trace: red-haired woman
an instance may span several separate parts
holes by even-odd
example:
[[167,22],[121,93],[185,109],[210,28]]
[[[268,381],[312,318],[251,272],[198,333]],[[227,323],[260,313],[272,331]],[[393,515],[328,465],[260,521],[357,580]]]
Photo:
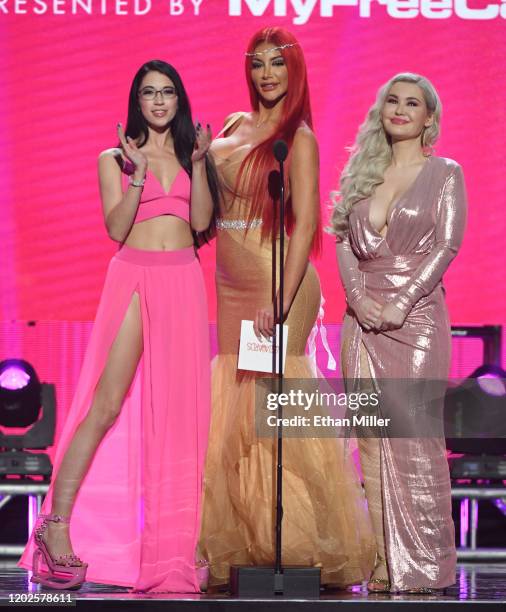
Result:
[[[211,148],[224,185],[224,198],[217,224],[217,262],[218,330],[219,352],[214,363],[211,431],[205,474],[205,488],[200,552],[209,565],[210,585],[227,584],[230,564],[266,564],[274,562],[274,537],[273,522],[275,503],[273,476],[276,462],[274,439],[255,436],[255,373],[236,369],[241,320],[253,320],[256,333],[268,337],[273,334],[272,253],[273,204],[267,189],[269,173],[276,167],[271,145],[280,137],[288,143],[287,178],[288,214],[283,313],[289,329],[285,376],[289,378],[308,378],[314,375],[305,353],[306,342],[319,312],[321,296],[318,275],[309,260],[311,250],[318,250],[321,235],[320,218],[318,146],[313,132],[306,69],[302,49],[292,34],[281,28],[267,28],[253,35],[246,54],[246,75],[253,111],[233,114],[226,120],[222,138],[216,139]],[[283,563],[320,565],[324,583],[342,586],[358,582],[369,575],[374,559],[374,544],[358,480],[344,453],[341,440],[286,438],[284,445]]]

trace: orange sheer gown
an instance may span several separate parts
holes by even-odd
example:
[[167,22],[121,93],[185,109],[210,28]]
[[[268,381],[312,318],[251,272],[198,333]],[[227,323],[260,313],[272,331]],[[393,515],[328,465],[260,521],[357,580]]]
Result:
[[[229,186],[235,185],[237,173],[247,151],[242,147],[226,159],[216,159],[225,190],[217,232],[216,272],[218,345],[219,351],[213,362],[212,379],[212,415],[206,467],[200,552],[209,563],[211,585],[228,584],[230,564],[272,564],[274,560],[275,482],[276,461],[275,438],[257,438],[255,428],[255,373],[237,370],[241,319],[253,320],[258,309],[272,302],[272,242],[261,240],[261,230],[258,220],[246,228],[250,205],[247,197],[235,198]],[[283,493],[284,509],[282,563],[321,566],[323,583],[343,586],[359,582],[368,577],[374,562],[375,546],[363,492],[350,457],[346,456],[343,440],[332,438],[286,438],[283,447],[284,470]],[[306,343],[319,311],[321,297],[319,278],[313,266],[309,264],[286,320],[289,330],[285,377],[290,378],[308,378],[314,375],[309,359],[305,355]]]

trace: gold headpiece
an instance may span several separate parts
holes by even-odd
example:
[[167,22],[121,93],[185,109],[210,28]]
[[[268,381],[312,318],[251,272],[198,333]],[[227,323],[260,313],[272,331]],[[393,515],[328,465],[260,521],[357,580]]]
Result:
[[290,43],[264,50],[264,51],[248,53],[250,52],[245,53],[246,56],[251,57],[265,54],[278,50],[283,50],[283,49],[292,47],[298,44],[297,42],[295,43]]

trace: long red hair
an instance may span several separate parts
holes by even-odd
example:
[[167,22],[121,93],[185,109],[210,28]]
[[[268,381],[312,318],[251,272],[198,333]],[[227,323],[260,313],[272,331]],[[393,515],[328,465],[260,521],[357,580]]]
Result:
[[[272,151],[274,141],[281,139],[286,142],[290,151],[296,131],[304,122],[312,129],[312,117],[306,67],[302,50],[293,34],[281,27],[268,27],[260,30],[253,35],[247,47],[247,52],[252,54],[258,45],[264,42],[272,43],[274,47],[286,45],[294,45],[280,50],[286,65],[288,74],[288,89],[283,101],[283,112],[281,120],[272,136],[254,147],[242,162],[238,175],[237,186],[240,192],[246,193],[251,200],[249,219],[262,218],[262,239],[270,238],[273,232],[275,204],[269,194],[267,185],[270,172],[279,168]],[[260,98],[251,78],[251,66],[253,57],[246,55],[245,72],[250,95],[251,106],[255,112],[259,110]],[[290,197],[286,203],[286,227],[289,234],[295,222]],[[322,233],[320,217],[312,245],[313,254],[320,253]],[[286,163],[287,177],[290,163],[290,154]]]

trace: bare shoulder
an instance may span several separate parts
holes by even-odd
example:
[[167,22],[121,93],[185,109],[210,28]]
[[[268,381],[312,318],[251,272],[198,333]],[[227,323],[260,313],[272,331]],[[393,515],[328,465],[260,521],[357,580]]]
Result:
[[226,125],[246,116],[250,115],[250,113],[243,111],[236,111],[226,116],[223,122],[223,126],[227,126]]
[[122,155],[121,149],[117,148],[103,150],[99,155],[98,160],[98,171],[100,183],[104,187],[108,185],[113,186],[121,184],[121,175],[123,166],[125,161]]
[[109,171],[115,171],[112,169],[117,169],[121,170],[125,160],[124,159],[120,148],[110,148],[101,152],[98,157],[98,164],[100,170]]
[[124,157],[120,148],[113,147],[115,148],[110,148],[103,151],[99,154],[98,158],[99,164],[110,164],[114,163],[121,167],[124,161]]
[[107,158],[114,159],[123,159],[122,151],[121,149],[117,147],[112,147],[114,148],[110,148],[106,149],[99,154],[99,159]]
[[295,134],[292,146],[292,164],[298,165],[302,165],[308,168],[312,166],[317,167],[319,162],[319,158],[318,143],[312,130],[307,125],[303,124],[297,130]]
[[238,111],[230,114],[226,117],[223,123],[223,127],[222,132],[224,136],[229,135],[235,131],[243,121],[251,120],[251,113],[246,112],[242,111]]
[[307,154],[317,154],[318,150],[318,143],[314,133],[306,124],[303,124],[296,130],[293,142],[294,153],[296,151]]

